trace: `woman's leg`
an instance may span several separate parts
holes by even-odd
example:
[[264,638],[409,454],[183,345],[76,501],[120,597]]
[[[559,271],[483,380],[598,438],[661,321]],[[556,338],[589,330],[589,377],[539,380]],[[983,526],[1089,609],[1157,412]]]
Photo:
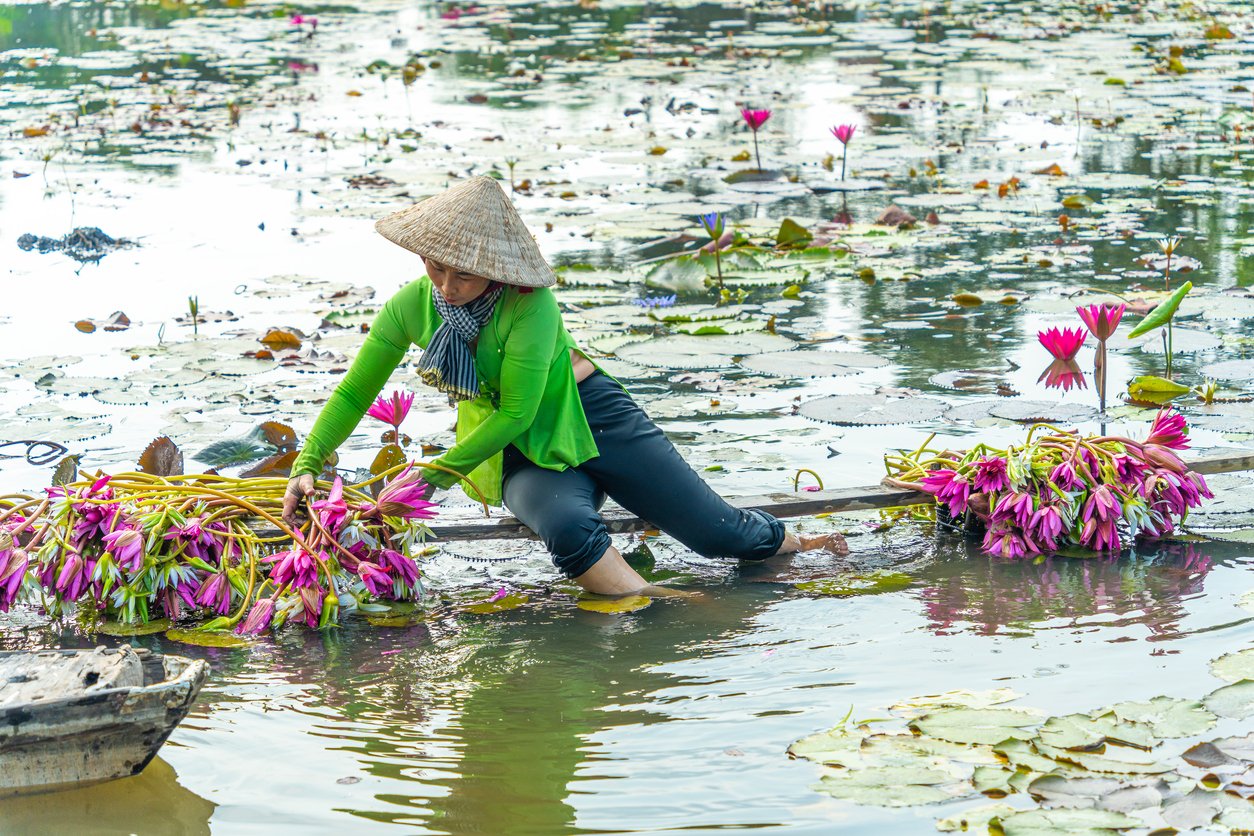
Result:
[[759,559],[818,546],[829,538],[800,538],[787,532],[777,519],[759,510],[743,511],[728,504],[693,471],[663,433],[617,384],[604,375],[595,375],[580,384],[580,394],[600,455],[580,466],[624,508],[658,527],[701,555]]

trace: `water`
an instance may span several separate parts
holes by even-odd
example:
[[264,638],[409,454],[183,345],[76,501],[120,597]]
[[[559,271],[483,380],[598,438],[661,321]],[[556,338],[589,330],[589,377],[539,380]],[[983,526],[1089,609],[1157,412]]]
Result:
[[[829,486],[875,483],[885,448],[916,445],[936,429],[953,444],[1021,439],[1023,426],[989,418],[836,428],[792,414],[797,398],[914,389],[959,405],[992,396],[992,385],[947,389],[937,374],[977,368],[1029,398],[1088,405],[1092,391],[1061,396],[1040,387],[1039,327],[1074,323],[1064,293],[1088,286],[1135,296],[1162,283],[1135,258],[1174,232],[1201,266],[1187,277],[1209,293],[1250,283],[1250,141],[1215,120],[1249,104],[1251,53],[1245,40],[1202,42],[1197,21],[1141,17],[1117,6],[1108,22],[1086,9],[1025,4],[875,7],[600,4],[597,8],[501,6],[450,21],[431,6],[314,7],[318,30],[291,25],[288,7],[233,4],[31,3],[0,8],[0,237],[9,303],[0,307],[0,439],[52,437],[107,471],[125,469],[153,436],[168,432],[188,453],[273,416],[305,432],[335,378],[334,364],[241,371],[240,356],[272,324],[314,332],[337,291],[350,290],[349,310],[369,309],[416,272],[413,256],[377,238],[368,222],[464,173],[494,170],[534,184],[514,198],[553,261],[616,269],[618,284],[562,288],[569,326],[585,346],[627,329],[594,311],[647,293],[639,261],[680,248],[699,208],[722,208],[748,231],[771,234],[785,216],[811,227],[843,210],[865,225],[891,201],[943,222],[902,239],[852,235],[857,259],[817,267],[795,305],[768,286],[749,295],[745,317],[777,316],[779,334],[879,355],[891,363],[850,377],[768,380],[727,363],[715,381],[674,380],[676,373],[605,359],[686,453],[727,496],[787,488],[796,467],[817,469]],[[880,532],[867,514],[800,524],[811,531],[846,528],[854,551],[847,561],[808,557],[747,567],[702,560],[661,539],[646,570],[677,574],[703,596],[613,617],[580,611],[535,547],[510,564],[480,564],[447,553],[427,567],[435,595],[430,617],[406,629],[374,629],[356,619],[325,636],[292,630],[245,648],[205,649],[150,635],[134,643],[209,660],[214,673],[195,709],[142,777],[47,798],[0,803],[0,830],[7,832],[315,832],[336,829],[447,833],[655,832],[738,830],[933,832],[933,820],[974,802],[892,810],[841,802],[812,790],[821,768],[785,755],[790,742],[851,716],[876,719],[898,700],[954,689],[1014,688],[1023,703],[1057,714],[1161,694],[1197,699],[1217,687],[1207,661],[1250,644],[1248,546],[1178,542],[1111,560],[990,561],[916,520]],[[816,194],[802,187],[756,194],[723,183],[749,145],[734,103],[774,109],[761,143],[765,163],[830,186],[828,124],[857,121],[850,175],[889,181],[884,191]],[[1180,326],[1221,340],[1176,358],[1182,380],[1246,351],[1249,323],[1204,300],[1182,309]],[[60,235],[81,224],[140,242],[90,265],[13,248],[18,234]],[[915,579],[906,590],[846,599],[805,597],[791,584],[857,566],[904,571]],[[3,621],[5,648],[118,642],[48,626],[27,614]],[[460,590],[526,586],[532,605],[488,616],[457,611]],[[1197,447],[1240,444],[1254,427],[1222,407],[1194,432]],[[421,393],[407,432],[447,444],[449,416],[434,396]],[[1161,371],[1161,356],[1117,345],[1110,379]],[[37,490],[47,473],[20,460],[0,460],[0,490]],[[954,306],[953,292],[1006,288],[1029,297],[1021,305]],[[124,309],[135,323],[127,332],[80,334],[71,323]],[[213,314],[196,339],[176,320],[191,293]],[[348,465],[367,464],[378,441],[364,426],[342,451]],[[1171,43],[1183,43],[1187,75],[1153,73]],[[360,335],[325,332],[318,348],[351,356]],[[1140,434],[1148,413],[1119,406],[1112,428]],[[1224,483],[1234,511],[1248,510],[1248,483]],[[1061,198],[1082,191],[1106,211],[1064,209]],[[351,188],[349,177],[387,176],[394,186]],[[407,87],[400,67],[413,57],[425,67]],[[198,373],[184,386],[161,387],[163,375]],[[997,198],[997,184],[1021,177],[1021,192]],[[502,547],[457,545],[451,551],[500,554]],[[1203,739],[1245,730],[1224,720]],[[1232,395],[1249,386],[1241,376],[1222,380]],[[1067,178],[1030,174],[1057,163]]]

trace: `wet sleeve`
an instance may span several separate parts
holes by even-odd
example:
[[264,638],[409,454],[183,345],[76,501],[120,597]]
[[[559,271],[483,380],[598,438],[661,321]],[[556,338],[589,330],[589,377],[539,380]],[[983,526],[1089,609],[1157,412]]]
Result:
[[[468,474],[519,436],[534,421],[548,380],[554,348],[562,328],[560,312],[552,295],[523,297],[532,303],[523,302],[504,345],[500,384],[500,405],[491,415],[434,462],[463,474]],[[447,488],[457,481],[457,477],[444,472],[428,469],[423,472],[424,479],[438,487]]]
[[354,430],[410,347],[423,333],[423,306],[418,303],[422,282],[413,282],[402,289],[391,298],[376,317],[362,346],[348,371],[322,409],[291,470],[291,476],[321,473],[328,458]]

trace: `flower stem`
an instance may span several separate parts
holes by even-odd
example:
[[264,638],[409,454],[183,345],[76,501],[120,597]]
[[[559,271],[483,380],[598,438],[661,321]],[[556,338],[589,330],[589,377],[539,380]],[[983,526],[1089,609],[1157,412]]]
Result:
[[754,149],[758,172],[762,171],[762,168],[759,151],[757,130],[756,127],[753,131]]

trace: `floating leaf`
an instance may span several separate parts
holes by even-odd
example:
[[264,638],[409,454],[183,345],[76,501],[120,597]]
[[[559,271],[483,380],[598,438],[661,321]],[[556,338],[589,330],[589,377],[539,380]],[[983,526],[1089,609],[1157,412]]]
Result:
[[169,619],[159,619],[150,622],[133,624],[115,621],[103,621],[95,627],[97,631],[106,635],[121,637],[146,635],[164,631],[169,629],[171,623]]
[[75,323],[75,328],[82,333],[93,333],[96,329],[96,325],[93,321],[84,319],[85,320],[80,320]]
[[865,735],[841,726],[830,730],[813,734],[795,741],[788,749],[789,754],[798,757],[802,757],[822,763],[839,762],[860,750]]
[[579,609],[597,613],[618,614],[634,612],[647,607],[652,603],[652,598],[640,595],[631,595],[618,598],[606,599],[585,598],[578,600],[577,605]]
[[1092,809],[1039,809],[1020,812],[1000,818],[1000,828],[1004,836],[1115,836],[1121,830],[1142,826],[1142,822],[1123,813]]
[[[1145,702],[1121,702],[1110,707],[1109,711],[1122,721],[1147,724],[1154,735],[1164,738],[1177,738],[1193,736],[1203,733],[1215,724],[1216,717],[1204,708],[1199,701],[1159,696]],[[1121,737],[1124,742],[1135,744],[1135,742]]]
[[274,454],[240,473],[240,478],[283,477],[288,477],[299,453],[296,449],[285,452]]
[[1037,740],[1034,745],[1037,751],[1044,756],[1066,763],[1070,763],[1094,772],[1125,774],[1156,774],[1171,771],[1169,766],[1156,760],[1153,753],[1137,749],[1107,744],[1100,753],[1083,752],[1070,749],[1055,748]]
[[1026,740],[1034,736],[1032,731],[1041,721],[1036,714],[1017,709],[997,708],[972,709],[964,708],[955,708],[934,712],[912,721],[910,725],[921,733],[958,743],[974,743],[997,744],[1012,738]]
[[1107,742],[1120,742],[1140,748],[1150,749],[1157,744],[1148,727],[1127,723],[1118,723],[1115,717],[1108,715],[1095,717],[1083,714],[1050,717],[1038,732],[1037,742],[1060,749],[1076,749],[1087,750],[1094,749]]
[[958,776],[940,769],[911,766],[891,766],[841,770],[825,775],[815,788],[834,797],[853,802],[888,807],[912,806],[946,801],[965,794],[965,789],[956,782]]
[[923,712],[935,709],[952,707],[985,708],[1017,699],[1020,695],[1008,687],[979,692],[964,690],[956,690],[933,695],[928,695],[914,698],[897,703],[889,708],[895,713],[907,715],[912,712]]
[[265,421],[258,426],[262,436],[266,442],[273,445],[281,451],[296,450],[297,436],[293,428],[280,422],[274,421]]
[[900,591],[909,588],[913,582],[913,578],[906,574],[881,570],[867,573],[855,573],[835,578],[809,581],[796,584],[794,589],[813,594],[838,597],[851,597]]
[[1238,682],[1242,680],[1254,680],[1254,648],[1248,648],[1243,650],[1227,654],[1212,661],[1210,667],[1212,675],[1229,682]]
[[[266,422],[249,431],[246,435],[233,439],[227,439],[212,443],[194,457],[198,460],[216,468],[245,464],[283,451],[279,447],[289,447],[294,441],[294,432],[286,428],[290,436],[281,430],[286,426],[275,422]],[[270,437],[285,442],[281,445],[270,442]]]
[[1087,419],[1096,413],[1089,405],[1064,402],[1054,402],[1015,398],[1003,398],[988,402],[987,414],[1000,418],[1025,423],[1045,422],[1060,423],[1069,423]]
[[461,611],[479,614],[487,614],[517,609],[530,601],[530,595],[515,592],[505,595],[494,600],[488,600],[460,606]]
[[251,641],[228,631],[211,631],[191,629],[172,629],[165,632],[165,637],[173,641],[194,645],[208,647],[237,647],[249,645]]
[[740,359],[739,365],[752,370],[774,376],[804,378],[841,376],[857,373],[865,369],[889,366],[889,361],[876,355],[860,352],[810,350],[812,351],[777,352],[749,355]]
[[936,825],[937,830],[944,832],[955,832],[984,833],[990,831],[989,824],[993,819],[998,819],[1019,812],[1018,808],[1005,804],[992,804],[969,809],[959,813],[937,820]]
[[882,395],[840,395],[820,398],[803,403],[798,411],[802,416],[839,425],[884,425],[918,423],[937,419],[945,410],[947,405],[938,399],[918,396],[899,398],[893,398]]
[[1177,397],[1190,391],[1188,387],[1160,377],[1148,375],[1143,375],[1132,379],[1128,385],[1128,392],[1133,398],[1157,403]]
[[806,229],[791,219],[786,217],[782,223],[776,235],[776,247],[786,248],[803,246],[813,240],[813,235]]
[[287,349],[299,349],[302,343],[300,335],[292,329],[271,328],[259,341],[274,350]]
[[78,468],[78,462],[81,457],[77,454],[72,454],[63,458],[57,465],[54,470],[51,482],[53,486],[59,486],[69,484],[77,480]]
[[184,471],[183,455],[174,442],[167,436],[160,436],[152,441],[139,457],[137,466],[139,471],[157,476],[164,477],[175,475],[182,475]]

